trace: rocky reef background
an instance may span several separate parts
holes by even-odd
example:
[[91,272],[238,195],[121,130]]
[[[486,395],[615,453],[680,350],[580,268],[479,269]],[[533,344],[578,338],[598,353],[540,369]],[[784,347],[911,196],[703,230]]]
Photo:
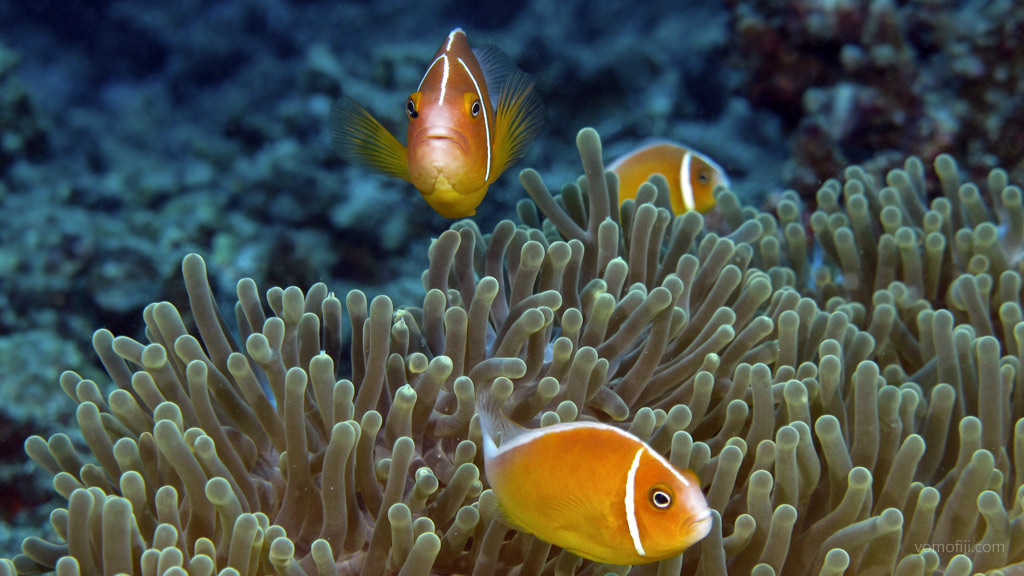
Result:
[[[574,136],[581,126],[595,126],[602,135],[607,160],[652,136],[681,140],[711,155],[729,171],[739,197],[748,205],[769,206],[791,187],[811,205],[820,184],[854,162],[880,174],[916,153],[928,166],[939,153],[951,153],[964,171],[982,179],[994,165],[1008,169],[1010,182],[1022,182],[1024,49],[1016,36],[1024,17],[1013,2],[767,2],[655,2],[614,7],[539,0],[496,11],[455,3],[270,1],[141,3],[137,1],[25,2],[0,1],[0,429],[0,558],[16,555],[23,536],[38,535],[53,505],[52,480],[23,454],[26,437],[63,431],[77,437],[73,406],[56,384],[61,371],[70,368],[104,383],[90,340],[96,327],[137,338],[143,305],[163,298],[185,308],[178,275],[187,252],[204,253],[219,301],[232,302],[236,279],[251,276],[262,286],[324,283],[339,294],[355,287],[405,303],[422,302],[428,243],[450,224],[429,210],[410,186],[340,164],[331,152],[324,129],[330,102],[341,90],[362,101],[398,133],[404,133],[401,104],[449,28],[462,25],[474,45],[495,43],[534,76],[547,105],[546,128],[521,165],[534,167],[551,182],[568,182],[579,170]],[[510,215],[523,195],[516,168],[492,188],[476,221],[484,231]]]

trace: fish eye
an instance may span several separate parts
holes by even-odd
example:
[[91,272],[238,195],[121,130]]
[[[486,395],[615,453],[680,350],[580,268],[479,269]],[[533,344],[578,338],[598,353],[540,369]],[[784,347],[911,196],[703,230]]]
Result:
[[411,97],[407,102],[407,113],[410,118],[415,118],[418,116],[418,112],[416,108],[416,103]]
[[710,181],[710,176],[706,171],[702,171],[698,173],[698,181],[702,184],[706,184]]
[[481,101],[477,100],[472,103],[470,111],[473,117],[475,117],[479,115],[482,109]]
[[672,505],[672,497],[668,492],[656,489],[651,491],[650,498],[651,502],[657,509],[665,509]]

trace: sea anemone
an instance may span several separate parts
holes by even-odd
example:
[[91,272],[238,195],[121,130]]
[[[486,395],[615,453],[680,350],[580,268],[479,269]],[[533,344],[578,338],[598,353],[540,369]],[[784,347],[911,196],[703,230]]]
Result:
[[106,397],[98,384],[65,371],[60,386],[78,405],[77,418],[91,456],[83,457],[65,434],[28,439],[26,453],[54,476],[54,487],[69,503],[50,515],[60,543],[30,537],[14,561],[0,561],[0,576],[56,570],[57,574],[258,574],[625,573],[626,567],[598,566],[507,526],[483,474],[474,391],[502,377],[514,385],[504,409],[509,417],[530,427],[581,419],[620,425],[701,478],[715,519],[710,536],[681,556],[631,570],[631,574],[965,574],[994,571],[1024,559],[1024,425],[1019,378],[1024,338],[1020,275],[1024,228],[1021,193],[1000,170],[991,172],[986,193],[961,182],[951,157],[936,160],[940,194],[929,193],[922,162],[912,157],[881,186],[857,166],[822,187],[806,225],[799,197],[787,192],[773,214],[742,206],[732,191],[718,190],[714,230],[697,212],[674,217],[655,203],[666,182],[656,176],[618,209],[617,179],[604,170],[597,132],[584,128],[577,137],[585,175],[553,196],[533,169],[519,176],[530,197],[517,206],[518,224],[504,220],[485,236],[471,220],[456,223],[431,244],[421,306],[395,308],[390,298],[351,291],[343,303],[323,285],[268,290],[269,317],[252,280],[239,281],[235,318],[241,346],[218,311],[201,257],[190,254],[181,265],[195,327],[169,302],[145,308],[146,343],[100,330],[92,342],[115,387]]

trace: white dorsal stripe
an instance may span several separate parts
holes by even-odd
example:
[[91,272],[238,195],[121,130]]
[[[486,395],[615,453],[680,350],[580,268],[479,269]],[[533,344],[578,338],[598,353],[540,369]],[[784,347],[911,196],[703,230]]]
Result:
[[427,76],[435,65],[440,61],[448,58],[443,54],[437,57],[431,64],[426,71],[421,79],[420,83],[418,84],[417,91],[418,92],[422,90],[422,86]]
[[[597,429],[614,433],[638,443],[641,441],[635,436],[623,430],[606,424],[595,422],[573,422],[571,423],[563,423],[536,429],[525,429],[506,439],[502,439],[500,444],[497,448],[495,455],[507,452],[545,436],[568,432],[582,428]],[[656,451],[650,450],[649,454],[653,457],[667,469],[686,487],[692,483],[674,467],[666,458]]]
[[449,77],[450,70],[449,59],[445,56],[443,60],[443,68],[440,91],[438,103],[439,106],[442,105],[445,97],[447,84]]
[[637,473],[641,458],[645,450],[643,446],[636,452],[631,466],[627,474],[624,500],[626,519],[630,535],[632,539],[635,550],[639,556],[645,556],[646,554],[641,541],[636,515],[635,502],[635,482]]
[[686,151],[683,157],[680,170],[680,182],[683,204],[688,211],[694,210],[695,206],[694,192],[692,182],[690,177],[692,154],[690,151]]
[[484,105],[484,100],[480,85],[467,65],[460,56],[457,60],[462,66],[473,83],[476,93],[481,105],[485,130],[485,138],[487,143],[486,150],[487,154],[486,161],[485,181],[489,181],[489,177],[491,169],[491,156],[492,152],[491,139],[489,129],[489,121],[487,112]]
[[450,51],[456,34],[460,33],[464,34],[464,32],[461,28],[457,27],[450,32],[448,36],[446,44],[445,51]]
[[562,423],[535,429],[524,429],[519,433],[506,439],[502,438],[498,451],[502,453],[524,445],[544,436],[568,432],[582,428],[597,429],[609,431],[639,443],[636,437],[618,428],[609,425],[596,422],[573,422],[571,423]]

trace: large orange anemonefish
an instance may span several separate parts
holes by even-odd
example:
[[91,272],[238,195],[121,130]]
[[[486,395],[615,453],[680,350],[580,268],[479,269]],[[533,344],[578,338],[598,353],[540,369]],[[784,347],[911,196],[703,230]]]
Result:
[[678,215],[690,210],[696,210],[703,213],[714,207],[715,201],[713,193],[716,186],[729,186],[729,180],[723,168],[709,157],[681,144],[668,141],[657,141],[640,147],[619,158],[608,167],[619,176],[619,203],[636,196],[637,190],[652,174],[660,173],[668,179],[672,211]]
[[478,396],[478,411],[483,437],[485,475],[509,524],[584,558],[609,564],[626,565],[649,563],[674,556],[709,534],[713,517],[695,475],[690,470],[678,470],[660,454],[633,435],[612,426],[594,422],[563,423],[536,429],[526,429],[506,418],[485,393]]
[[448,218],[473,216],[491,184],[523,155],[539,131],[543,120],[543,106],[530,77],[516,67],[506,55],[493,46],[471,51],[463,29],[457,27],[448,34],[416,89],[407,99],[405,109],[408,118],[407,147],[399,143],[396,138],[351,97],[343,96],[332,105],[330,128],[333,147],[342,158],[385,174],[412,182],[435,211]]

